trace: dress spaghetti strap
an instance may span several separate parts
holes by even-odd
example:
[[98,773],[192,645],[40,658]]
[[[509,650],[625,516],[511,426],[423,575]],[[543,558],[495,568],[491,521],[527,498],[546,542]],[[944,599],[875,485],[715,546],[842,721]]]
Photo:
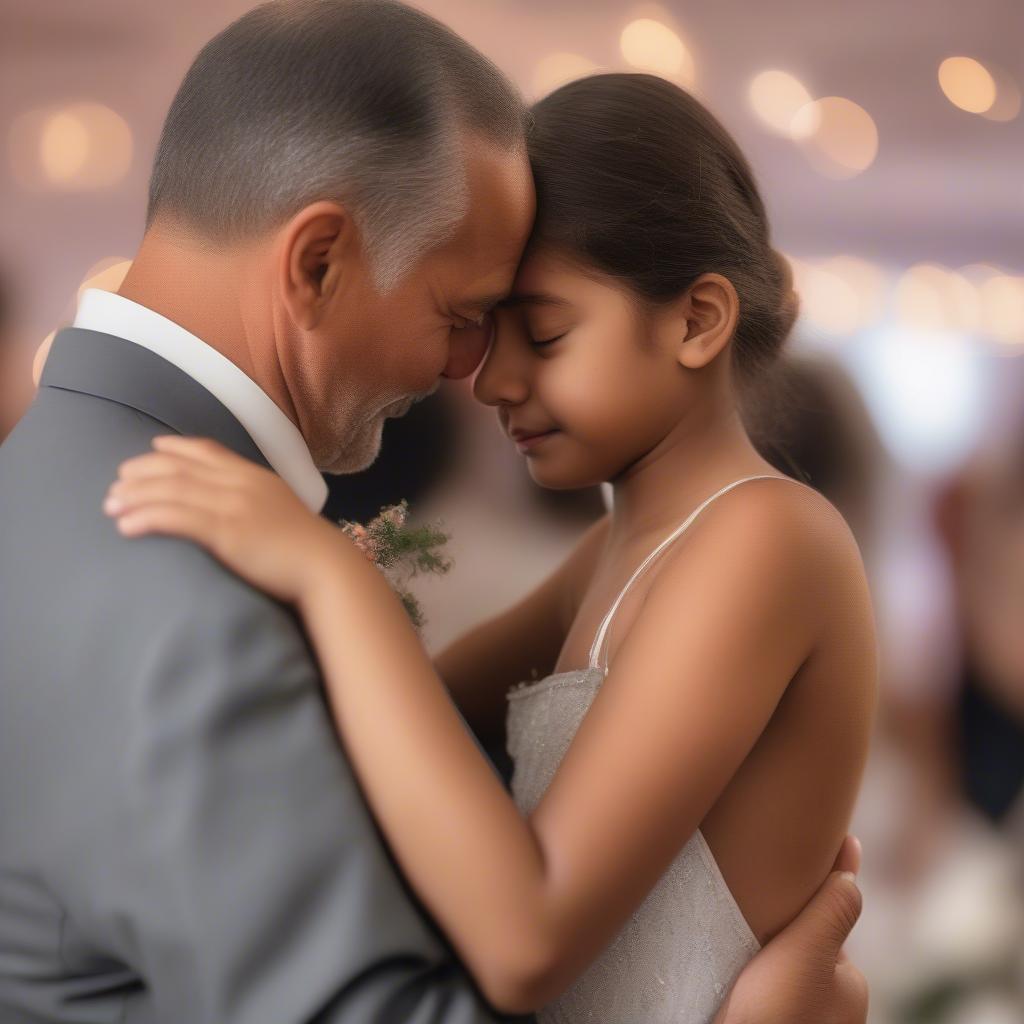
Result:
[[761,474],[738,479],[726,485],[706,499],[666,538],[643,560],[621,591],[602,621],[591,648],[589,665],[590,669],[600,669],[606,674],[608,670],[607,665],[602,666],[600,656],[607,640],[611,623],[614,615],[632,584],[639,578],[651,562],[685,531],[701,512],[716,499],[739,485],[748,481],[762,479],[782,479],[806,486],[790,477],[767,474]]

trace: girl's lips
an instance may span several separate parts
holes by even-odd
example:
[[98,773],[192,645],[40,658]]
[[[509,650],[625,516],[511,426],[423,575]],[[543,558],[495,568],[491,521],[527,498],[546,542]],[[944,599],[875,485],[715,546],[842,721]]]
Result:
[[517,447],[520,452],[525,452],[544,442],[547,439],[559,432],[556,428],[543,433],[515,438],[515,442]]

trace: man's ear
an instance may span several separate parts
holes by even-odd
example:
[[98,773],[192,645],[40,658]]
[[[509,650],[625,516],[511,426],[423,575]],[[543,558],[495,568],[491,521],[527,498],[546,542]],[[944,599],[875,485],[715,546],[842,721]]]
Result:
[[699,369],[709,364],[728,345],[737,325],[739,313],[739,299],[733,284],[721,274],[709,273],[700,276],[691,286],[681,301],[681,313],[685,323],[685,336],[677,348],[677,362],[689,369]]
[[304,208],[291,218],[278,234],[278,272],[283,302],[295,324],[305,330],[313,330],[317,325],[326,309],[349,280],[359,255],[359,234],[351,214],[342,204],[326,201],[319,201]]

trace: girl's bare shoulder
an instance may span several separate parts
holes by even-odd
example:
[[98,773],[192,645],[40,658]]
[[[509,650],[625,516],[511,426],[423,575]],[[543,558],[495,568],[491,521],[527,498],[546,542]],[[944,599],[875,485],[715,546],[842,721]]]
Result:
[[749,482],[722,496],[705,510],[703,529],[723,557],[748,558],[753,550],[768,549],[780,553],[779,568],[806,586],[807,594],[821,596],[847,586],[864,584],[864,569],[859,546],[848,524],[836,506],[811,486],[786,476]]

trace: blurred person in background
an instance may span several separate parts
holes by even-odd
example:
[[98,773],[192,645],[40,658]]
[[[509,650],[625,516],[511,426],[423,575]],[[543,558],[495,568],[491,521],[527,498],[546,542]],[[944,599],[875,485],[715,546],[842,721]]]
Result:
[[[862,873],[869,906],[854,944],[874,981],[871,1020],[884,1024],[1014,1024],[1024,1017],[1024,973],[1021,868],[1024,863],[1024,415],[1024,376],[1016,363],[1000,366],[985,428],[972,458],[937,490],[934,502],[936,529],[951,568],[953,641],[934,635],[930,643],[942,653],[954,649],[953,665],[911,648],[917,638],[884,630],[880,637],[880,708],[865,785],[855,823],[869,850]],[[892,482],[893,468],[859,393],[841,365],[828,355],[799,353],[781,363],[763,401],[749,410],[752,429],[767,459],[820,490],[841,509],[857,536],[883,620],[889,598],[881,562],[886,553],[880,495]],[[931,670],[933,678],[900,679],[905,670],[919,675]]]
[[1024,1018],[1024,623],[1024,373],[1017,361],[999,363],[988,398],[985,421],[970,457],[930,491],[931,520],[919,525],[935,535],[948,564],[949,610],[934,622],[929,644],[944,655],[938,662],[926,648],[887,659],[932,673],[906,688],[883,676],[884,731],[873,755],[859,827],[873,853],[865,865],[864,884],[873,911],[865,917],[858,947],[874,980],[872,1020],[885,1024],[1015,1024]]
[[809,483],[840,510],[857,540],[869,570],[874,557],[879,476],[884,470],[885,455],[861,395],[843,367],[831,356],[801,352],[787,353],[780,361],[759,402],[752,402],[745,413],[752,438],[766,459],[779,469]]
[[[971,457],[939,489],[934,502],[935,524],[950,567],[958,651],[952,673],[952,687],[937,686],[932,701],[922,703],[916,729],[918,793],[930,794],[932,811],[925,858],[919,865],[921,933],[932,931],[920,992],[906,1001],[901,1020],[993,1024],[1024,1019],[1024,631],[1024,368],[1013,362],[999,367],[989,405],[987,423]],[[953,902],[959,907],[956,916],[945,909]]]
[[955,724],[950,735],[956,755],[956,789],[960,796],[997,829],[1008,830],[1023,840],[1024,806],[1024,414],[1024,392],[1021,388],[1017,419],[994,436],[944,489],[937,500],[936,517],[952,570],[962,646],[958,686],[952,711]]

